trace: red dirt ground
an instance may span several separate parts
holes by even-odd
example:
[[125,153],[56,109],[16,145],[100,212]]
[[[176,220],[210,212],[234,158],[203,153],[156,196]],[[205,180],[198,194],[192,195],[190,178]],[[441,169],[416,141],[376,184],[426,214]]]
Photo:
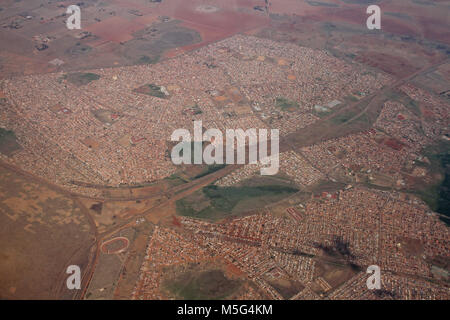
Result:
[[[448,27],[450,20],[448,13],[448,10],[442,10],[435,6],[426,6],[426,7],[416,4],[412,4],[407,2],[399,3],[390,2],[382,4],[382,10],[386,12],[398,12],[410,17],[411,19],[401,21],[409,26],[409,27],[420,31],[421,35],[430,40],[440,41],[449,44],[450,42],[450,34]],[[383,27],[383,20],[387,20],[382,17],[382,29]],[[441,1],[435,0],[436,3],[445,1]],[[396,33],[400,33],[399,29]],[[394,32],[392,31],[388,29],[388,31]]]
[[405,59],[401,57],[377,52],[363,52],[356,57],[356,60],[363,63],[382,70],[388,73],[398,77],[403,77],[408,75],[420,69],[416,66],[410,63]]
[[383,144],[393,149],[394,150],[399,151],[403,149],[404,145],[404,144],[397,140],[393,138],[385,138],[379,140],[378,143]]
[[431,21],[424,18],[419,18],[421,19],[418,19],[421,26],[422,26],[425,38],[439,41],[445,43],[450,44],[450,32],[448,28],[448,21],[447,24],[446,24],[439,21]]
[[434,112],[430,110],[427,106],[420,106],[420,110],[422,114],[425,118],[431,119],[436,118],[436,116]]
[[395,19],[387,18],[384,17],[382,20],[381,25],[383,31],[401,35],[413,36],[417,37],[420,36],[420,30],[416,30],[418,29],[413,25],[405,23],[401,23],[399,19]]
[[[419,37],[423,36],[431,40],[435,40],[450,44],[450,33],[448,29],[449,20],[448,15],[443,12],[439,12],[439,8],[433,7],[425,8],[419,5],[412,5],[409,3],[396,3],[388,2],[379,4],[383,12],[395,12],[403,14],[411,19],[402,19],[384,15],[382,13],[381,26],[383,31],[401,35],[407,35]],[[273,13],[296,15],[309,18],[314,21],[333,22],[344,22],[365,27],[368,14],[366,14],[366,6],[354,5],[349,5],[339,1],[333,1],[327,0],[326,2],[334,3],[340,6],[336,8],[332,8],[319,6],[311,6],[306,3],[299,2],[298,0],[279,0],[271,3],[270,11]]]
[[[220,9],[217,11],[208,13],[197,11],[196,8],[206,2],[202,1],[183,1],[179,0],[170,2],[158,9],[158,13],[170,16],[178,20],[182,21],[181,25],[199,32],[202,38],[202,42],[195,44],[186,46],[168,51],[165,56],[170,57],[181,53],[199,48],[208,44],[228,37],[240,32],[243,32],[268,25],[270,21],[266,15],[259,13],[253,10],[254,3],[265,3],[262,1],[235,1],[238,5],[219,5],[220,1],[214,1],[207,3]],[[237,7],[241,8],[246,6],[250,9],[246,12],[237,10]]]

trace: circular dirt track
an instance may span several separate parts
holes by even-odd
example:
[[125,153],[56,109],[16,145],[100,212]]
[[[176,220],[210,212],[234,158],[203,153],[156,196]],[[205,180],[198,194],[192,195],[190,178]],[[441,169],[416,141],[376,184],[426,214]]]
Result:
[[[129,244],[129,242],[128,238],[124,237],[117,237],[106,241],[102,243],[101,248],[101,252],[105,254],[116,254],[120,253],[124,251],[128,248]],[[120,245],[120,242],[122,242],[122,245]]]

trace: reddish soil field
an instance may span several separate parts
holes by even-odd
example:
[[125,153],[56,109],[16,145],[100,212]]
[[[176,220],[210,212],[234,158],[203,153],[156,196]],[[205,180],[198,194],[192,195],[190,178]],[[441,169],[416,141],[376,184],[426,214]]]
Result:
[[0,74],[0,79],[11,76],[24,75],[28,75],[38,73],[44,73],[56,71],[56,68],[51,65],[46,62],[48,61],[42,61],[36,58],[7,52],[0,52],[0,60],[7,62],[2,64],[2,68]]
[[417,66],[413,65],[403,58],[398,56],[394,56],[382,53],[376,52],[365,52],[360,54],[356,58],[356,60],[363,63],[382,70],[388,73],[398,77],[403,77],[408,75],[420,69]]
[[222,9],[216,12],[207,13],[198,12],[187,7],[175,13],[174,17],[183,21],[197,25],[200,27],[205,27],[208,29],[215,29],[225,36],[239,32],[263,26],[269,23],[269,20],[266,16],[258,14],[251,14],[229,10],[230,9]]
[[[448,30],[448,16],[439,12],[439,8],[424,8],[420,6],[412,6],[407,3],[401,4],[387,3],[382,5],[382,12],[394,12],[402,14],[409,18],[403,19],[385,15],[382,15],[381,23],[382,31],[402,35],[407,35],[419,37],[423,36],[431,40],[435,40],[447,43],[450,43],[450,33]],[[365,27],[368,15],[366,12],[366,6],[348,5],[339,1],[326,1],[326,2],[338,4],[340,7],[333,8],[318,6],[311,6],[306,3],[302,3],[296,0],[281,0],[272,3],[270,9],[271,13],[288,14],[295,14],[303,17],[307,17],[313,21],[334,22],[344,22]]]
[[158,17],[159,16],[150,14],[151,15],[145,15],[137,18],[133,20],[133,22],[148,25],[150,25],[158,20]]
[[422,115],[426,118],[431,119],[436,118],[436,116],[434,112],[430,110],[427,106],[420,106],[420,108]]
[[[435,6],[423,6],[416,4],[411,4],[407,2],[399,3],[390,2],[382,5],[382,10],[385,12],[396,12],[411,18],[409,19],[402,19],[402,22],[407,23],[409,28],[419,30],[420,34],[430,40],[440,41],[446,43],[450,43],[450,33],[448,29],[449,21],[448,8],[446,9]],[[444,0],[435,0],[434,3],[445,2]],[[382,29],[384,26],[384,22],[385,18],[382,16]],[[388,31],[396,33],[395,31],[388,29]]]
[[425,38],[434,40],[449,44],[450,44],[450,32],[448,28],[448,24],[437,21],[431,21],[431,19],[427,20],[426,18],[421,18],[419,23],[422,25]]
[[182,226],[180,221],[179,220],[176,216],[173,216],[172,219],[172,225],[177,226],[175,227],[180,227]]
[[381,22],[381,27],[383,31],[392,33],[397,34],[411,36],[416,36],[414,37],[420,36],[420,31],[418,30],[413,30],[416,29],[414,25],[409,24],[400,22],[400,20],[383,17],[382,21]]
[[386,138],[381,140],[377,142],[381,144],[383,144],[397,151],[403,150],[404,144],[397,140],[393,138]]
[[[177,4],[176,8],[174,7],[167,7],[160,10],[168,15],[170,14],[174,18],[182,21],[181,26],[195,30],[202,36],[202,42],[170,50],[164,56],[170,57],[202,47],[208,44],[228,37],[240,32],[243,32],[268,25],[270,22],[269,18],[263,14],[242,12],[231,9],[229,8],[233,6],[226,6],[226,8],[221,8],[217,5],[217,11],[207,12],[202,12],[197,9],[202,2],[197,1],[193,3],[191,2],[179,1],[181,2],[174,2],[173,5]],[[238,1],[242,5],[255,3],[253,1]]]
[[403,148],[403,144],[396,140],[391,138],[392,139],[388,139],[384,142],[386,146],[387,146],[393,149],[398,151],[402,149]]
[[[366,21],[368,16],[366,13],[366,8],[362,7],[341,7],[339,8],[329,8],[323,9],[319,12],[322,17],[321,20],[325,22],[329,20],[339,22],[344,22],[357,25],[366,28]],[[382,28],[384,27],[383,24],[384,21],[381,21]]]
[[244,273],[236,266],[232,264],[227,261],[225,263],[226,272],[234,275],[240,277],[244,275]]

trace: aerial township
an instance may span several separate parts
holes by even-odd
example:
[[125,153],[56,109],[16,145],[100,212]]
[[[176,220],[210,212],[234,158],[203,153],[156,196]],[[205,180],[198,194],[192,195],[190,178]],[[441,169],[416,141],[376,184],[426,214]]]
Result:
[[[60,73],[19,77],[0,81],[0,87],[10,104],[1,110],[0,125],[13,129],[23,148],[5,160],[74,191],[91,194],[95,190],[85,189],[72,181],[114,186],[121,184],[134,185],[150,182],[169,176],[176,170],[167,155],[167,144],[173,131],[178,128],[192,129],[192,120],[201,119],[205,128],[231,129],[278,128],[282,136],[313,123],[319,118],[313,113],[314,105],[327,103],[360,92],[371,93],[392,81],[388,75],[360,70],[321,51],[290,45],[281,45],[269,40],[239,35],[210,45],[195,51],[158,64],[94,70],[89,71],[100,78],[82,86],[72,83],[67,75]],[[135,89],[148,84],[163,86],[169,95],[163,98],[138,93]],[[278,98],[297,101],[292,108],[277,107],[273,102]],[[200,109],[197,115],[185,111],[196,104]],[[54,164],[51,169],[47,166],[48,160]]]

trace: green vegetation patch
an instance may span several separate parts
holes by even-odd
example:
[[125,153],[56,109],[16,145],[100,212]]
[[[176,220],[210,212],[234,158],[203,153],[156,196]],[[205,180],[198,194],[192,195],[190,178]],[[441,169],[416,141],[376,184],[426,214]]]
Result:
[[92,51],[92,47],[89,46],[84,44],[78,43],[77,44],[71,47],[67,50],[66,49],[66,53],[72,56],[78,56],[86,54]]
[[255,175],[250,178],[243,181],[242,181],[241,185],[243,186],[252,187],[274,185],[280,186],[295,187],[296,186],[294,181],[288,176],[280,172],[278,174],[270,176]]
[[179,299],[192,300],[211,300],[224,299],[228,297],[241,287],[241,281],[227,278],[222,270],[209,270],[200,272],[188,271],[173,279],[164,281],[162,286],[164,287]]
[[192,112],[193,115],[198,115],[203,113],[203,112],[198,104],[196,104],[187,108]]
[[271,185],[221,187],[214,185],[205,186],[202,190],[176,202],[177,213],[181,215],[210,220],[218,220],[229,216],[241,214],[264,206],[270,203],[278,201],[298,191],[298,189],[294,187],[283,185]]
[[86,85],[93,81],[98,80],[100,79],[100,75],[93,73],[82,73],[78,72],[76,73],[72,73],[64,75],[64,79],[77,86]]
[[319,118],[323,118],[331,114],[335,110],[333,110],[326,108],[315,108],[313,112],[313,114],[319,117]]
[[344,2],[344,3],[353,4],[368,5],[372,4],[376,4],[380,2],[380,0],[340,0]]
[[307,3],[312,6],[316,6],[329,7],[338,7],[340,6],[334,3],[331,3],[318,1],[306,0]]
[[179,175],[175,173],[170,176],[166,178],[165,179],[169,181],[169,182],[172,187],[184,184],[185,183],[190,182],[188,181]]
[[284,111],[293,111],[299,107],[298,103],[295,101],[293,101],[283,97],[277,97],[275,101],[275,103],[276,107],[277,107]]
[[167,91],[161,86],[160,86],[153,84],[147,84],[135,89],[134,88],[134,92],[145,94],[159,98],[163,98],[163,99],[168,97]]
[[5,140],[13,138],[14,139],[15,139],[15,135],[13,131],[12,130],[8,130],[3,128],[0,128],[0,143],[3,143]]
[[22,149],[21,148],[21,147],[18,143],[14,132],[0,127],[0,153],[1,153],[7,156],[11,155],[14,151]]
[[335,116],[331,118],[331,122],[338,125],[346,122],[353,118],[355,115],[356,117],[356,113],[351,110],[348,111],[340,113]]
[[197,179],[205,176],[215,172],[225,167],[227,165],[225,164],[215,164],[211,165],[208,165],[206,169],[202,172],[194,177],[194,179]]
[[415,100],[411,99],[409,99],[405,105],[413,114],[419,117],[421,116],[421,112],[419,104],[420,103]]
[[299,190],[291,187],[275,185],[271,185],[251,187],[243,186],[245,187],[220,187],[213,185],[203,188],[204,194],[210,199],[213,207],[223,211],[230,211],[241,201],[245,198],[251,198],[274,195],[275,194],[290,194],[298,191]]
[[282,295],[284,299],[288,299],[290,298],[305,288],[304,287],[300,282],[298,282],[290,280],[282,279],[274,280],[276,279],[270,280],[268,280],[269,284],[277,291]]
[[435,4],[433,2],[429,1],[416,0],[412,0],[413,3],[426,6],[435,6]]
[[138,59],[137,64],[154,64],[158,62],[160,58],[160,56],[158,55],[150,57],[146,55],[143,55]]
[[402,19],[407,20],[411,20],[411,17],[408,15],[404,13],[398,12],[385,12],[384,14],[388,15]]
[[[427,147],[424,151],[424,155],[430,160],[430,165],[428,165],[428,169],[433,173],[440,173],[443,177],[441,180],[434,184],[418,190],[416,192],[428,205],[433,211],[440,213],[450,218],[450,141],[442,141],[437,144]],[[442,220],[449,226],[449,219],[443,218]]]

